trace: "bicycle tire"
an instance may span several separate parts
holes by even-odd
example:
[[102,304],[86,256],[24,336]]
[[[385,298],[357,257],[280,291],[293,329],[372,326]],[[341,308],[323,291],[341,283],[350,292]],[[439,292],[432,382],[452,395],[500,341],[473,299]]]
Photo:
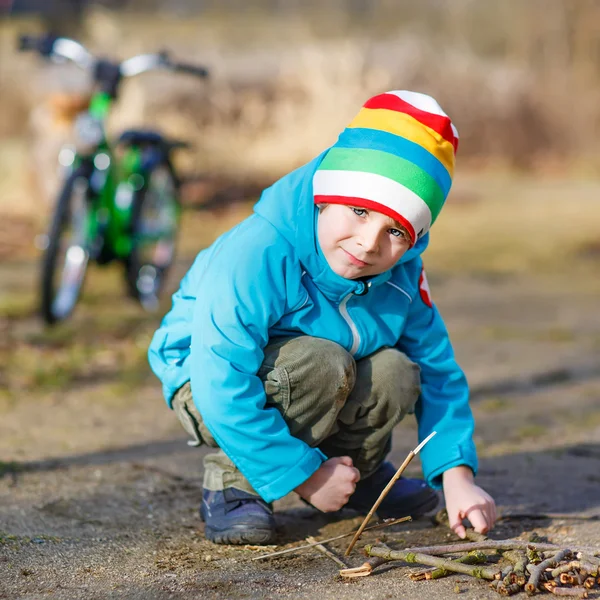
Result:
[[[89,246],[87,238],[87,219],[89,208],[88,194],[89,190],[89,170],[83,165],[74,170],[65,181],[58,197],[49,230],[47,244],[41,263],[41,298],[40,309],[42,317],[48,325],[52,325],[70,316],[78,300],[83,284],[89,258]],[[65,244],[65,235],[70,224],[74,226],[75,236],[72,243]],[[56,285],[57,269],[62,266],[60,283]],[[74,206],[75,193],[79,194],[79,206]],[[61,262],[61,253],[66,247],[64,258]]]
[[[135,193],[133,200],[131,228],[132,248],[125,262],[125,276],[129,295],[137,300],[148,310],[156,310],[168,271],[174,261],[179,223],[180,206],[177,179],[170,161],[162,161],[153,167],[146,175],[145,185]],[[165,219],[163,235],[149,236],[148,231],[152,229],[147,220],[147,213],[153,209],[159,209],[159,219]],[[148,259],[147,241],[149,237],[158,239],[152,257]],[[155,187],[157,178],[162,178],[167,188],[162,197],[158,197],[158,191]]]

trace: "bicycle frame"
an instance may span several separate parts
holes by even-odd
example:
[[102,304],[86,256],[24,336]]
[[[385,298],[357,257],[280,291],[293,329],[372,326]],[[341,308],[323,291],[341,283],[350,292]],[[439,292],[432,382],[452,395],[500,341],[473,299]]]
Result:
[[145,184],[145,171],[143,167],[142,150],[135,146],[126,146],[119,155],[106,138],[104,125],[113,103],[113,98],[105,92],[97,92],[92,96],[88,110],[80,115],[85,119],[91,119],[101,130],[101,137],[92,148],[75,152],[72,158],[72,168],[88,163],[90,170],[90,209],[87,227],[87,236],[92,259],[97,259],[100,251],[108,252],[113,258],[124,259],[130,254],[132,242],[130,232],[132,202],[134,192]]

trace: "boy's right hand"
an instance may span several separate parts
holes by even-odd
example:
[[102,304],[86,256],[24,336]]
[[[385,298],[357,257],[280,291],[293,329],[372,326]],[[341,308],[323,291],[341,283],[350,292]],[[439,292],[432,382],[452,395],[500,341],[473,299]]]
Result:
[[318,470],[314,472],[312,476],[299,486],[294,489],[300,496],[322,512],[331,512],[339,510],[346,504],[353,493],[360,478],[360,473],[353,465],[352,459],[347,456],[330,458],[323,463]]

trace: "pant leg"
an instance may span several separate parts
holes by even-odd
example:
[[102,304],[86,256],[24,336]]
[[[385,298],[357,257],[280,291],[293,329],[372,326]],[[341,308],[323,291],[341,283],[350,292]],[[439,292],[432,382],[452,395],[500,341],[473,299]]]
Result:
[[319,446],[328,457],[346,455],[350,456],[363,479],[373,473],[384,459],[391,447],[391,437],[393,429],[407,413],[414,411],[414,406],[420,394],[420,368],[401,352],[392,348],[385,348],[356,362],[357,375],[355,385],[339,415],[337,430]]
[[[339,414],[355,384],[356,376],[356,365],[354,359],[344,348],[328,340],[307,336],[274,339],[265,349],[265,357],[258,374],[263,382],[268,406],[273,406],[279,410],[287,424],[292,435],[315,447],[337,431]],[[251,485],[223,451],[204,457],[204,488],[211,490],[219,490],[232,487],[256,494]],[[183,426],[192,438],[191,445],[205,444],[217,448],[216,442],[204,424],[202,418],[193,401],[191,387],[188,382],[178,391],[173,399],[173,408]]]

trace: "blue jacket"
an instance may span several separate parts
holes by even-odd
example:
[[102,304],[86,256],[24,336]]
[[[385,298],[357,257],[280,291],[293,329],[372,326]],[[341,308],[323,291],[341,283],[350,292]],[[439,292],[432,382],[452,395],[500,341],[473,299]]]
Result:
[[265,408],[265,392],[257,373],[264,358],[263,350],[272,336],[308,335],[329,339],[346,348],[358,360],[385,346],[397,347],[420,366],[422,391],[416,409],[420,440],[434,430],[439,433],[420,451],[424,475],[429,484],[439,488],[442,473],[453,466],[468,465],[476,472],[477,462],[472,436],[474,425],[468,401],[468,387],[462,371],[457,365],[444,323],[435,307],[424,301],[418,287],[423,265],[420,255],[428,244],[428,234],[406,253],[394,268],[369,280],[368,284],[340,277],[331,270],[319,249],[316,234],[317,209],[313,203],[312,176],[324,154],[265,189],[252,215],[200,252],[174,295],[173,304],[153,338],[149,351],[150,366],[161,381],[168,404],[179,387],[190,380],[196,405],[214,438],[266,502],[281,498],[311,476],[326,458],[321,451],[292,436],[280,413],[274,408]]

